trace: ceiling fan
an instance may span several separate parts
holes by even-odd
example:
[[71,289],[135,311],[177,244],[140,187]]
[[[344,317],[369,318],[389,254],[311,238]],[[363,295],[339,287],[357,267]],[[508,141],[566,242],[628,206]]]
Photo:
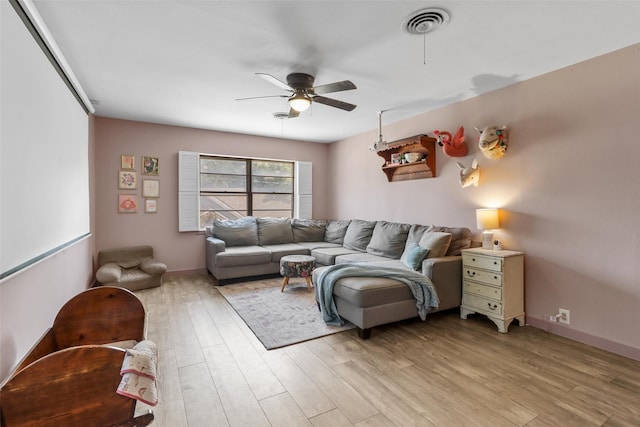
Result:
[[314,81],[314,77],[308,74],[302,73],[291,73],[286,77],[287,83],[280,80],[269,74],[263,73],[255,73],[259,76],[271,83],[289,92],[291,95],[277,95],[243,98],[235,99],[239,101],[277,97],[288,98],[290,109],[288,117],[293,118],[298,117],[301,112],[309,108],[312,102],[316,102],[333,107],[348,111],[355,109],[356,105],[330,98],[325,97],[320,95],[324,94],[356,89],[355,84],[348,80],[313,87]]

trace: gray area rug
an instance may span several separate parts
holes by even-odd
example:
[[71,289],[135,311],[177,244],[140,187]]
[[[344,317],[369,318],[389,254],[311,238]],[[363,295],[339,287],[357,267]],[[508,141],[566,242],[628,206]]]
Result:
[[268,350],[282,347],[351,329],[356,327],[349,323],[341,327],[330,326],[325,324],[315,302],[314,289],[308,292],[305,280],[297,279],[291,279],[285,290],[281,293],[282,278],[276,278],[249,282],[238,283],[217,287],[219,291]]

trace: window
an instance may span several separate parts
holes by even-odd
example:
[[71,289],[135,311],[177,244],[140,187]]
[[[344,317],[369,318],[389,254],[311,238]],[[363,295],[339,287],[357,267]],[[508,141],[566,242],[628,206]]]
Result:
[[210,224],[215,219],[236,219],[249,215],[260,217],[293,217],[294,169],[294,162],[219,157],[201,155],[199,162],[200,186],[200,207],[199,216],[201,229]]

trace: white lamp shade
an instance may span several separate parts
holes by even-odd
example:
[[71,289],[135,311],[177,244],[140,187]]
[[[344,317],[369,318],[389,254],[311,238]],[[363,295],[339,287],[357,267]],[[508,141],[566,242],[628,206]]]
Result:
[[498,209],[494,208],[488,208],[486,209],[477,209],[476,212],[477,228],[480,230],[488,230],[495,229],[499,228],[499,214]]

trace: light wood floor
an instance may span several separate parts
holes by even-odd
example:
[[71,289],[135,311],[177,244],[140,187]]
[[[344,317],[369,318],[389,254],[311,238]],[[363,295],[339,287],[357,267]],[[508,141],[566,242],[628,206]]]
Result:
[[[159,350],[159,403],[154,409],[156,427],[207,426],[507,426],[640,426],[640,362],[612,354],[529,327],[511,326],[508,334],[498,334],[493,323],[477,315],[461,321],[456,312],[431,314],[426,322],[415,320],[374,328],[371,340],[361,341],[354,330],[271,351],[266,350],[217,290],[211,276],[194,275],[169,278],[161,287],[137,292],[148,312],[148,338],[157,343]],[[139,404],[138,412],[147,408]]]

